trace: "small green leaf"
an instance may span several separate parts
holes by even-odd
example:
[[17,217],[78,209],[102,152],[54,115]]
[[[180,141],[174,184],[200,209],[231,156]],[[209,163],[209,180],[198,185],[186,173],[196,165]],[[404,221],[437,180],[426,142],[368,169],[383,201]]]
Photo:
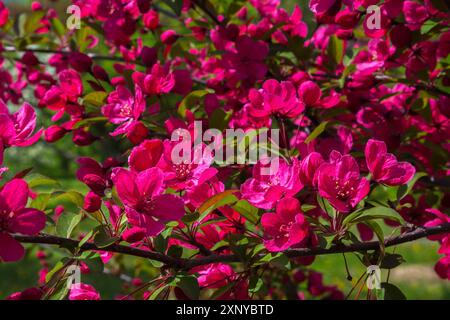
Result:
[[246,200],[240,200],[237,202],[231,207],[244,217],[251,222],[255,224],[257,223],[259,219],[258,214],[258,208],[257,208],[253,206]]
[[37,11],[34,11],[28,14],[24,25],[24,30],[26,34],[31,34],[36,31],[36,30],[42,26],[40,22],[43,17],[45,16],[45,12],[41,10]]
[[217,129],[220,131],[222,131],[227,128],[230,120],[231,120],[232,112],[226,112],[221,108],[219,108],[214,110],[209,119],[209,127],[212,129]]
[[94,243],[97,247],[102,248],[107,247],[113,244],[119,240],[121,239],[118,237],[112,237],[108,232],[103,226],[100,226],[95,229],[96,231],[94,238]]
[[386,253],[382,260],[380,264],[380,268],[385,269],[393,269],[405,262],[404,258],[399,254],[396,254]]
[[317,201],[322,210],[327,213],[330,217],[335,217],[336,215],[336,209],[331,205],[329,201],[322,197],[321,198],[318,194],[317,199]]
[[163,0],[163,2],[167,4],[173,11],[177,16],[180,16],[182,11],[183,4],[183,0]]
[[64,212],[58,219],[57,225],[56,226],[56,230],[57,234],[66,238],[70,238],[71,235],[76,226],[79,224],[83,216],[82,214],[77,214],[69,212]]
[[417,172],[411,180],[406,184],[399,187],[397,193],[397,197],[398,201],[399,201],[409,194],[416,183],[417,181],[423,177],[427,176],[427,173],[421,172]]
[[384,299],[387,300],[407,300],[406,296],[403,293],[398,287],[390,283],[383,282],[382,284],[381,282],[381,286],[384,290]]
[[327,126],[329,122],[330,121],[325,121],[321,123],[311,132],[311,134],[305,139],[305,143],[308,144],[318,137],[319,135],[323,133]]
[[336,64],[340,64],[342,61],[344,54],[344,48],[343,41],[336,36],[334,35],[330,37],[329,42],[327,49],[327,53],[330,59]]
[[53,29],[56,33],[57,35],[61,37],[65,35],[66,29],[63,23],[57,18],[54,18],[50,19],[50,21]]
[[364,223],[374,232],[379,240],[380,245],[380,249],[382,253],[383,256],[385,248],[384,239],[384,234],[382,229],[379,224],[373,221],[365,221]]
[[186,115],[186,110],[190,109],[194,107],[199,103],[202,98],[210,92],[209,90],[195,90],[197,91],[193,91],[186,96],[184,98],[179,105],[178,109],[178,113],[183,119]]
[[349,215],[343,220],[343,224],[354,224],[367,221],[379,219],[386,219],[396,221],[403,225],[404,221],[398,212],[390,208],[381,206],[376,206],[378,207],[373,207],[369,209],[363,210],[356,213],[353,213]]
[[237,197],[233,194],[237,192],[237,190],[228,190],[221,193],[215,195],[211,198],[207,200],[202,204],[198,210],[200,214],[199,220],[197,221],[202,221],[204,217],[205,217],[211,212],[216,209],[221,207],[227,205],[234,203],[238,201]]
[[100,107],[104,105],[105,101],[105,100],[108,95],[106,92],[102,91],[96,91],[89,93],[83,97],[83,106],[85,102],[97,107]]
[[186,296],[193,300],[197,300],[199,297],[200,292],[200,288],[197,279],[194,275],[178,275],[167,285],[171,286],[175,286],[181,289]]

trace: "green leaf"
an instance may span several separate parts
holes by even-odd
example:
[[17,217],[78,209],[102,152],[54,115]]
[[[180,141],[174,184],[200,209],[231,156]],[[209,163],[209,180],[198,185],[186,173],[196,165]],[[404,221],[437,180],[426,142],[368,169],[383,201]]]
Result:
[[266,292],[267,292],[267,288],[264,283],[263,279],[259,276],[255,274],[250,279],[249,283],[248,292],[254,294],[260,293],[263,294]]
[[81,128],[82,127],[89,126],[89,125],[101,122],[106,122],[108,118],[104,117],[94,117],[92,118],[87,118],[79,121],[72,127],[75,129]]
[[94,231],[92,230],[88,232],[82,239],[78,244],[78,247],[81,248],[86,242],[90,240],[90,239],[94,233]]
[[50,281],[54,275],[55,274],[60,270],[61,270],[64,265],[63,261],[58,261],[52,269],[47,273],[46,278],[45,276],[46,283],[50,282]]
[[381,282],[381,286],[384,290],[384,299],[387,300],[407,300],[406,296],[403,293],[398,287],[390,283],[383,282],[382,284]]
[[167,285],[174,286],[175,286],[181,289],[186,296],[193,300],[198,300],[200,292],[200,288],[197,280],[195,276],[193,275],[178,275]]
[[242,215],[244,217],[251,222],[255,224],[258,223],[259,218],[258,213],[258,208],[257,208],[253,206],[246,200],[239,200],[237,203],[232,206],[232,208]]
[[105,100],[108,95],[106,92],[102,91],[96,91],[89,93],[83,97],[83,106],[85,102],[97,107],[100,107],[104,105],[105,101]]
[[74,204],[79,208],[82,208],[84,203],[84,199],[82,195],[79,192],[75,191],[70,191],[66,192],[56,192],[52,195],[56,195],[55,200],[56,201],[68,201]]
[[55,180],[39,174],[32,174],[27,178],[28,186],[33,189],[39,186],[60,186],[59,182]]
[[383,185],[377,185],[370,194],[368,198],[368,202],[373,201],[378,202],[376,203],[384,205],[388,206],[388,202],[394,202],[398,199],[397,198],[398,187],[390,187]]
[[232,289],[236,284],[235,282],[231,282],[226,285],[218,289],[210,296],[209,300],[215,300],[219,298],[226,293]]
[[209,126],[211,129],[214,128],[220,130],[218,131],[222,131],[227,128],[230,120],[231,120],[232,112],[226,112],[221,108],[219,108],[214,110],[209,119]]
[[406,184],[399,187],[397,191],[397,200],[399,201],[409,194],[417,181],[423,177],[427,176],[427,173],[421,172],[417,172],[411,180]]
[[41,193],[34,199],[32,201],[30,205],[30,207],[34,208],[41,211],[45,211],[47,204],[50,199],[51,195],[50,193]]
[[321,198],[318,194],[317,199],[317,201],[322,210],[327,213],[330,217],[335,217],[336,215],[336,209],[331,205],[329,201],[322,197]]
[[94,243],[97,247],[102,248],[107,247],[113,244],[119,240],[121,239],[118,237],[112,237],[107,230],[102,226],[100,226],[95,229],[96,231],[94,238]]
[[204,217],[205,217],[211,212],[216,209],[221,207],[227,205],[234,203],[238,201],[237,197],[233,194],[237,192],[237,190],[228,190],[221,193],[215,195],[203,203],[198,210],[200,214],[199,220],[197,221],[202,221]]
[[57,234],[61,236],[66,238],[70,238],[71,235],[76,226],[79,224],[83,216],[82,214],[77,214],[69,212],[64,212],[58,219],[58,221],[56,226],[56,230]]
[[305,139],[305,143],[308,144],[318,137],[319,135],[323,133],[327,126],[329,122],[330,121],[325,121],[321,123],[311,132],[311,134]]
[[405,262],[404,258],[399,254],[396,254],[386,253],[382,260],[380,264],[380,268],[385,269],[391,269],[395,268]]
[[40,22],[41,20],[45,15],[45,11],[40,10],[38,11],[34,11],[27,15],[27,17],[24,26],[24,30],[26,34],[31,34],[36,31],[36,30],[42,26]]
[[183,4],[183,0],[163,0],[163,2],[167,4],[173,11],[177,16],[180,16],[182,11]]
[[342,61],[344,54],[344,50],[343,41],[336,36],[334,35],[330,37],[329,42],[327,49],[327,53],[330,59],[336,64],[340,64]]
[[76,259],[84,262],[88,267],[90,272],[95,273],[102,273],[104,270],[104,265],[99,253],[90,251],[90,252],[83,253],[83,255],[77,258]]
[[51,24],[53,29],[57,35],[61,37],[65,35],[66,29],[63,23],[57,18],[54,18],[50,19]]
[[178,113],[183,119],[186,115],[186,110],[194,108],[200,101],[200,100],[211,91],[207,90],[195,90],[197,91],[193,91],[186,96],[180,103],[178,109]]
[[304,204],[300,206],[302,207],[301,208],[303,212],[307,212],[316,208],[316,206],[314,205],[308,204]]
[[344,219],[343,224],[353,223],[352,224],[378,219],[386,219],[395,221],[401,224],[405,223],[403,219],[398,212],[390,208],[385,207],[381,206],[378,206],[365,210],[359,212],[355,215],[350,214],[349,216]]
[[161,292],[167,288],[167,285],[164,285],[160,287],[153,291],[149,298],[147,299],[150,300],[156,300],[158,296],[159,296]]
[[385,249],[384,238],[384,234],[382,229],[379,224],[373,221],[365,221],[364,223],[375,233],[379,241],[380,245],[380,249],[383,255]]

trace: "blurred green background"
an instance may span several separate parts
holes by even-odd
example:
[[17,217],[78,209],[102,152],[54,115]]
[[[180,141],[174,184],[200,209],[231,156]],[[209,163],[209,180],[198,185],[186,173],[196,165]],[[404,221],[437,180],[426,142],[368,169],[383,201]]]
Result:
[[[98,160],[102,160],[111,155],[117,155],[118,146],[109,144],[99,141],[88,147],[75,147],[71,141],[71,136],[67,136],[55,144],[47,144],[40,142],[29,148],[14,148],[7,151],[5,155],[5,165],[11,169],[7,177],[33,166],[33,171],[58,180],[65,187],[84,192],[86,187],[73,178],[77,167],[75,160],[79,157],[87,155],[93,156]],[[433,269],[434,265],[439,258],[437,244],[426,240],[421,240],[416,242],[402,245],[396,248],[396,253],[402,254],[406,262],[391,272],[390,281],[395,284],[404,292],[408,299],[450,299],[450,282],[439,279]],[[6,264],[0,264],[0,299],[4,298],[10,294],[37,285],[38,277],[38,272],[41,268],[39,261],[35,258],[36,248],[28,251],[26,257],[21,262]],[[312,267],[324,274],[324,281],[326,285],[336,284],[346,295],[353,285],[346,278],[347,276],[342,255],[327,255],[317,257]],[[94,284],[102,294],[102,298],[114,298],[114,294],[118,292],[122,282],[115,276],[109,274],[91,276],[83,275],[83,281]],[[308,1],[300,1],[284,0],[282,5],[290,11],[297,2],[302,7],[304,14],[304,19],[310,26],[314,25],[312,14],[307,8]],[[346,255],[354,283],[365,270],[355,256]],[[29,1],[5,0],[13,15],[29,10]],[[64,15],[67,1],[43,1],[50,6],[55,8]],[[61,250],[55,248],[49,258],[50,267],[63,255]],[[127,271],[129,276],[134,277],[135,271],[131,267]],[[382,274],[384,280],[387,275],[387,271],[383,269]],[[40,116],[39,121],[45,118]],[[49,123],[40,123],[41,126]],[[29,102],[34,103],[31,98]]]

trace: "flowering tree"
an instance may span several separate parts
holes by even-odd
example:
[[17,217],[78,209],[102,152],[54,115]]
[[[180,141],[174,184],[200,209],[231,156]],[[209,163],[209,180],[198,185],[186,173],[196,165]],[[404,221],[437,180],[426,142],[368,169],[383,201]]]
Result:
[[[450,279],[450,201],[449,194],[450,110],[450,50],[449,7],[441,0],[310,0],[308,10],[315,20],[306,25],[299,5],[289,12],[276,0],[73,0],[67,16],[34,1],[30,12],[14,16],[0,0],[1,53],[0,126],[0,263],[9,263],[22,259],[27,250],[38,246],[37,257],[43,264],[39,286],[15,293],[8,299],[101,299],[101,293],[90,284],[76,282],[75,274],[111,272],[119,277],[126,266],[132,265],[139,270],[135,279],[116,294],[120,299],[180,299],[323,298],[340,299],[353,295],[323,282],[322,275],[311,267],[316,255],[354,253],[364,266],[391,269],[402,263],[402,257],[391,250],[393,246],[423,238],[439,242],[441,258],[434,267],[442,279]],[[69,190],[55,177],[44,177],[31,168],[16,173],[8,169],[7,153],[16,148],[26,158],[28,147],[37,143],[46,148],[63,143],[78,156],[75,178],[84,186]],[[226,163],[214,160],[220,149],[240,147],[240,155],[248,154],[253,144],[250,136],[274,128],[264,147],[279,150],[270,156],[278,165],[271,169],[265,158],[243,162],[232,156]],[[400,297],[396,285],[384,281],[379,288],[368,287],[368,299]],[[180,131],[192,136],[187,145],[190,156],[180,162],[176,156],[181,139],[172,139]],[[231,129],[244,131],[245,139],[223,141],[216,136]],[[216,138],[198,143],[198,123],[205,129],[215,129]],[[51,266],[45,258],[57,251],[65,256]],[[363,274],[353,287],[364,287],[365,279],[373,274]],[[206,152],[213,143],[215,152]]]

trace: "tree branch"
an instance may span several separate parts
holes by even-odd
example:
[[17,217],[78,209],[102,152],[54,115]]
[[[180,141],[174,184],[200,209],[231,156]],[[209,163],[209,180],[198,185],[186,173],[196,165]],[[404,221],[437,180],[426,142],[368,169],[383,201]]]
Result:
[[[239,256],[233,254],[229,255],[220,255],[214,254],[193,260],[184,259],[171,257],[160,253],[152,252],[127,246],[115,244],[102,248],[97,247],[94,243],[85,243],[79,248],[83,251],[97,250],[125,254],[149,259],[161,262],[170,267],[181,269],[191,269],[194,267],[221,262],[240,262]],[[288,250],[284,252],[290,258],[331,254],[362,251],[375,250],[380,247],[379,241],[371,241],[369,242],[364,242],[347,245],[333,246],[329,249],[321,248],[305,248]],[[446,223],[438,226],[426,228],[420,227],[414,230],[395,237],[387,238],[384,243],[386,248],[392,246],[439,234],[450,233],[450,223]],[[14,235],[15,240],[23,243],[48,244],[59,245],[65,247],[78,247],[80,241],[49,235],[42,234],[36,236]]]

